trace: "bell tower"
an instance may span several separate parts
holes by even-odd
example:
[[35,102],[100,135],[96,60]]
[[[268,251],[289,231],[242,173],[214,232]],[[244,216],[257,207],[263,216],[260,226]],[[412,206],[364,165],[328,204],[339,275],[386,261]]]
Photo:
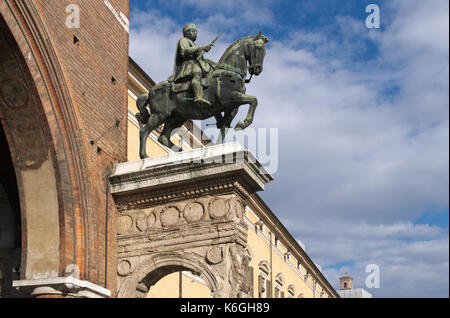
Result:
[[349,276],[345,275],[344,276],[339,278],[340,280],[340,290],[349,290],[353,289],[353,278]]

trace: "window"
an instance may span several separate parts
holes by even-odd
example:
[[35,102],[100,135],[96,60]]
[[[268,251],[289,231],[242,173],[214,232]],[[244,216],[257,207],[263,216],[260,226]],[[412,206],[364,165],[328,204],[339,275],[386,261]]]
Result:
[[259,264],[258,288],[258,297],[261,298],[270,298],[272,297],[271,292],[271,282],[268,278],[269,272],[270,274],[270,269],[269,265],[267,261],[261,261]]
[[292,255],[290,251],[287,251],[284,255],[284,260],[285,262],[289,262],[290,260],[290,256]]
[[295,291],[295,286],[291,284],[288,288],[288,298],[293,298],[295,297],[296,289]]
[[264,228],[264,224],[261,220],[255,223],[255,228],[257,232],[258,230],[262,232]]
[[275,293],[274,297],[277,298],[284,298],[282,297],[281,296],[281,291],[282,293],[281,289],[282,287],[277,283],[276,282]]
[[283,275],[280,273],[276,275],[275,280],[275,293],[274,297],[277,298],[284,298],[283,286],[285,282]]
[[305,281],[305,282],[309,280],[310,276],[311,277],[313,276],[308,272],[307,271],[304,277]]

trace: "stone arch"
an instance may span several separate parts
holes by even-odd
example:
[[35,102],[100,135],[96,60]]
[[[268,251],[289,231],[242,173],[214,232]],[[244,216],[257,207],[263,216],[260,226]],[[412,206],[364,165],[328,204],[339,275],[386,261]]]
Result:
[[220,297],[220,292],[222,285],[219,280],[221,276],[210,266],[206,265],[201,257],[191,254],[189,256],[177,254],[158,254],[147,259],[136,267],[130,275],[123,282],[119,289],[118,298],[138,298],[145,297],[151,286],[157,282],[161,278],[168,274],[182,270],[189,270],[200,274],[202,278],[206,282],[207,286],[215,297]]
[[[40,140],[33,150],[36,156],[28,156],[18,141],[17,122],[13,123],[8,113],[12,105],[0,107],[1,124],[5,131],[13,161],[19,189],[22,225],[22,256],[21,279],[33,279],[63,276],[66,266],[70,264],[77,264],[82,278],[86,278],[85,270],[88,259],[85,252],[87,248],[86,243],[89,234],[86,224],[87,215],[92,211],[90,201],[85,198],[89,192],[86,167],[87,163],[86,156],[79,144],[82,140],[74,106],[56,53],[39,12],[38,3],[28,0],[21,1],[7,0],[0,3],[0,31],[7,42],[21,75],[17,72],[4,73],[8,78],[1,80],[0,88],[3,92],[19,90],[20,96],[9,98],[17,101],[17,109],[23,106],[22,101],[28,101],[33,104],[34,115],[27,119],[31,124],[25,127],[32,129],[28,133],[32,136],[39,136]],[[42,176],[48,179],[45,186],[49,191],[38,191],[42,185]],[[38,204],[38,200],[45,200],[47,211]],[[47,247],[42,246],[45,242],[49,243]],[[38,223],[45,219],[45,224]],[[38,214],[45,214],[45,218]]]

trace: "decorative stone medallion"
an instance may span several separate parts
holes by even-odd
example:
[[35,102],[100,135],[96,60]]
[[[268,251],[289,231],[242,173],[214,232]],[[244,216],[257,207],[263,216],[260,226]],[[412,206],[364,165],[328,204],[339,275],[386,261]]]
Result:
[[177,208],[173,206],[169,206],[164,209],[161,213],[161,218],[160,216],[162,226],[166,227],[168,226],[172,226],[178,224],[180,220],[180,212]]
[[[235,202],[235,206],[236,216],[239,218],[243,217],[243,216],[245,213],[245,206],[243,202],[241,200],[237,199]],[[230,201],[231,200],[227,201],[230,202]]]
[[139,212],[136,218],[136,227],[137,227],[139,231],[143,232],[147,230],[148,226],[148,219],[147,215],[143,212],[140,213]]
[[211,247],[208,251],[206,255],[206,258],[208,262],[215,265],[221,263],[224,259],[224,250],[222,247],[216,246],[215,247]]
[[131,232],[133,228],[133,219],[128,215],[123,215],[118,218],[117,230],[119,235],[120,235]]
[[3,81],[0,86],[0,94],[3,100],[7,106],[13,109],[18,109],[27,106],[29,99],[29,97],[26,86],[20,81],[16,79],[8,79],[10,80]]
[[147,222],[148,228],[152,228],[155,224],[157,219],[156,214],[153,212],[152,212],[148,215],[147,220]]
[[228,214],[230,210],[230,206],[228,202],[221,198],[215,198],[209,202],[209,213],[212,219],[220,219],[225,218]]
[[187,204],[184,210],[184,216],[186,220],[190,223],[198,222],[199,221],[203,219],[204,213],[204,208],[202,204],[198,202],[193,202],[188,204]]
[[132,266],[130,262],[131,261],[126,260],[122,260],[119,264],[117,268],[117,273],[121,276],[125,276],[129,274],[130,274],[131,270],[132,270]]

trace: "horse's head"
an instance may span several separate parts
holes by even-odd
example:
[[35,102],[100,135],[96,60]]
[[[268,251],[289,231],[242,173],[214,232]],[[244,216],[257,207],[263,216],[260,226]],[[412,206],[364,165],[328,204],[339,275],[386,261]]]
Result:
[[249,66],[248,70],[251,75],[258,75],[262,72],[263,68],[263,63],[266,52],[265,44],[270,40],[266,36],[262,35],[261,31],[249,41],[246,59],[247,59]]

